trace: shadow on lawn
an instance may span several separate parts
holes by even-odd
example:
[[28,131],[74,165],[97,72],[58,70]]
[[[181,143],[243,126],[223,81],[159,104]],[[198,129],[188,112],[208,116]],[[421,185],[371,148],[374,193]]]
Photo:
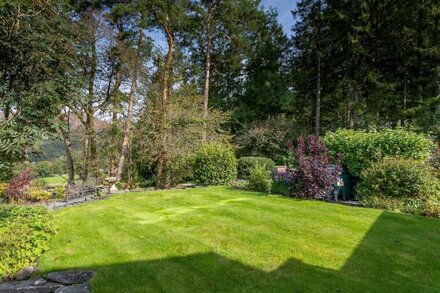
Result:
[[[384,212],[371,228],[340,270],[335,270],[313,266],[296,259],[290,259],[274,271],[267,272],[224,257],[215,253],[207,253],[147,261],[139,261],[93,267],[98,273],[92,284],[95,292],[255,292],[414,292],[440,292],[440,261],[438,251],[440,221],[433,219],[393,214]],[[439,227],[435,232],[432,227]]]

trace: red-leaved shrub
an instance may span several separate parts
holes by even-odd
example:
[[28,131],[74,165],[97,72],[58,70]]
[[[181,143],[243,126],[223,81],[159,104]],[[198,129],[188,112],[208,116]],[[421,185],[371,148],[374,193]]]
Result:
[[8,196],[9,201],[26,199],[28,196],[28,189],[31,179],[31,170],[27,169],[17,176],[10,180],[6,192]]
[[322,140],[318,137],[310,134],[306,139],[302,136],[298,138],[297,147],[295,148],[292,142],[289,142],[289,147],[293,155],[296,159],[297,164],[297,168],[294,172],[292,185],[291,187],[292,195],[301,198],[311,198],[322,199],[328,197],[332,189],[333,185],[336,181],[342,169],[339,158],[337,164],[333,164],[326,147]]

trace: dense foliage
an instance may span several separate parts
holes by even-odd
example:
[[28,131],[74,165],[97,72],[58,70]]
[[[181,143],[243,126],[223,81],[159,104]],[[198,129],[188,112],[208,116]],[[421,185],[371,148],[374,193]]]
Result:
[[30,184],[31,180],[30,174],[32,170],[28,169],[27,169],[20,174],[13,178],[9,183],[7,189],[8,200],[11,201],[20,200],[24,200],[28,198],[28,188]]
[[245,179],[250,175],[251,169],[257,165],[260,165],[265,167],[267,171],[271,172],[274,171],[275,167],[275,163],[269,158],[261,157],[240,157],[237,161],[238,165],[237,169],[239,178],[243,178]]
[[433,216],[440,216],[440,180],[436,178],[431,167],[424,162],[413,160],[397,158],[387,158],[382,161],[375,163],[369,168],[362,171],[360,181],[356,188],[358,199],[367,206],[420,214],[425,214]]
[[261,163],[257,163],[250,168],[249,173],[247,180],[247,187],[248,189],[257,191],[262,192],[269,193],[271,192],[272,182],[271,172],[267,170],[267,166]]
[[193,166],[194,180],[198,183],[204,185],[224,185],[232,182],[237,176],[237,162],[233,150],[228,146],[220,144],[214,144],[212,143],[203,145],[196,153]]
[[[326,146],[322,140],[315,136],[311,135],[306,138],[302,137],[299,138],[295,149],[291,144],[291,150],[295,156],[297,164],[297,170],[294,171],[292,186],[292,191],[294,196],[302,198],[315,198],[320,199],[328,197],[332,189],[333,184],[336,182],[341,170],[341,165],[337,162],[333,161],[329,155]],[[333,168],[331,163],[335,164]]]
[[[341,128],[358,130],[405,127],[440,138],[440,120],[438,71],[439,65],[438,10],[436,0],[416,1],[405,0],[397,7],[393,1],[347,1],[313,0],[285,1],[295,23],[291,32],[280,21],[275,9],[265,7],[260,0],[184,1],[57,1],[2,1],[0,9],[0,180],[5,181],[13,177],[21,162],[45,159],[49,144],[38,143],[43,139],[58,140],[57,157],[61,148],[66,157],[62,159],[63,166],[47,163],[34,164],[34,174],[45,176],[67,172],[69,185],[78,177],[114,177],[136,187],[138,181],[155,182],[157,188],[168,188],[193,177],[183,171],[191,163],[183,157],[194,152],[200,145],[211,142],[234,143],[238,156],[261,156],[294,168],[298,163],[286,147],[288,140],[313,133],[318,136]],[[368,131],[368,139],[352,138],[350,132],[339,135],[356,146],[342,144],[333,134],[328,135],[330,154],[341,153],[352,175],[359,176],[362,169],[385,156],[398,156],[417,159],[423,156],[427,143],[408,132],[384,132],[380,139]],[[151,31],[161,35],[165,42],[161,42]]]
[[423,160],[427,159],[433,146],[432,141],[423,135],[404,129],[384,129],[379,131],[367,131],[339,130],[335,132],[328,133],[324,138],[324,140],[331,156],[335,156],[339,154],[342,156],[343,163],[348,169],[350,174],[354,176],[359,177],[362,171],[370,167],[373,163],[381,160],[385,157],[397,157],[407,159]]
[[20,206],[8,205],[0,205],[0,279],[13,277],[17,271],[27,265],[34,264],[38,256],[48,249],[48,241],[55,232],[51,216],[45,208],[39,207]]

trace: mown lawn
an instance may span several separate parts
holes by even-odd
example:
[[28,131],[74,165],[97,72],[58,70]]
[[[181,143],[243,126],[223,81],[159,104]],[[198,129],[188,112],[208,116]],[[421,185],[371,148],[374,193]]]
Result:
[[60,230],[51,243],[52,249],[40,258],[39,266],[43,274],[54,270],[77,269],[93,269],[98,272],[92,283],[93,292],[340,292],[440,292],[440,220],[337,205],[313,201],[302,201],[235,190],[223,187],[200,189],[122,194],[110,198],[54,212]]
[[49,186],[55,187],[56,186],[66,186],[67,182],[67,175],[62,175],[62,176],[44,177],[42,179],[46,180]]

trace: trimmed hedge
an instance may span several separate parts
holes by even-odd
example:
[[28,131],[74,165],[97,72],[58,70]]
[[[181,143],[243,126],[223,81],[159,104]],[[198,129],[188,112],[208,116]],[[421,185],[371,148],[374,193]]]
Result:
[[237,161],[233,151],[230,147],[220,144],[209,143],[204,145],[196,152],[193,167],[194,179],[198,184],[205,185],[223,185],[231,183],[237,176]]
[[13,277],[16,272],[25,266],[33,264],[36,260],[48,247],[49,239],[53,236],[55,232],[52,219],[46,208],[40,207],[36,207],[9,205],[0,205],[0,280]]
[[242,157],[237,160],[238,164],[238,177],[240,178],[247,179],[250,174],[251,169],[258,165],[263,165],[266,167],[267,171],[271,172],[275,170],[275,163],[272,159],[264,157]]
[[404,129],[383,129],[385,130],[367,132],[363,131],[345,130],[340,130],[329,133],[324,137],[324,141],[332,157],[336,157],[338,154],[342,155],[343,164],[345,165],[352,176],[360,177],[362,171],[370,167],[373,163],[377,162],[386,157],[397,157],[406,159],[423,160],[427,159],[434,145],[432,141],[423,135]]
[[440,215],[440,180],[436,178],[431,167],[421,161],[396,158],[387,158],[382,161],[374,164],[369,168],[361,172],[361,182],[356,186],[357,198],[366,206],[403,212],[420,214],[439,217]]

